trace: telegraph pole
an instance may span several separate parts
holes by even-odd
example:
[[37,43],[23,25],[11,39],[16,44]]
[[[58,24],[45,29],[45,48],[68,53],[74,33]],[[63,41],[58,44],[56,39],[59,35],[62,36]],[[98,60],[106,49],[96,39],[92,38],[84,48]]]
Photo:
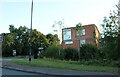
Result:
[[31,9],[31,21],[30,34],[30,43],[29,56],[29,63],[31,62],[31,58],[32,46],[32,42],[31,44],[32,40],[32,23],[33,11],[33,0],[32,0]]

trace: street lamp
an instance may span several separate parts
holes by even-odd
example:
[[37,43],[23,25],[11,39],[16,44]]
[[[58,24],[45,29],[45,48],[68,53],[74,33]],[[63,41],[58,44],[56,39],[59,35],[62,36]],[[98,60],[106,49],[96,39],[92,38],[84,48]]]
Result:
[[32,48],[31,50],[32,44],[31,45],[32,37],[32,22],[33,10],[33,0],[32,0],[31,9],[31,22],[30,35],[30,43],[29,56],[29,64],[31,61],[31,56]]

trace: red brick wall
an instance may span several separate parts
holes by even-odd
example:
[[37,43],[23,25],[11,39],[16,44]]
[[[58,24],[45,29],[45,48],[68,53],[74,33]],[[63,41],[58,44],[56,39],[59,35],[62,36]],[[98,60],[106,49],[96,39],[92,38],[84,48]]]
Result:
[[[76,37],[76,30],[74,29],[74,27],[71,27],[66,29],[71,29],[71,36],[72,36],[72,38],[71,41],[73,41],[73,44],[68,44],[66,45],[64,40],[62,41],[62,45],[64,49],[65,47],[74,47],[74,48],[78,48],[79,47],[79,41],[78,41],[79,39],[84,39],[84,38],[91,38],[91,40],[86,40],[86,43],[88,43],[88,44],[93,44],[96,45],[96,39],[94,38],[93,31],[96,29],[96,26],[93,24],[92,25],[86,25],[82,27],[85,29],[85,35],[82,36]],[[62,32],[62,36],[63,36],[63,32]],[[64,38],[62,37],[62,39]],[[98,33],[99,36],[99,33]],[[98,31],[98,32],[100,32]],[[98,30],[98,29],[97,29]]]

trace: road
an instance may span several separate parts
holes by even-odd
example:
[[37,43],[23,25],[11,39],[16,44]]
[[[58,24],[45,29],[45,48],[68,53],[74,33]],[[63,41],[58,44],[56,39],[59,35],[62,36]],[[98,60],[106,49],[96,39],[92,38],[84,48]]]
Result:
[[39,74],[30,73],[19,71],[12,70],[8,69],[2,69],[2,75],[37,75]]
[[10,76],[17,77],[59,77],[57,76],[51,76],[43,74],[30,73],[26,72],[18,71],[9,69],[0,68],[1,69],[2,69],[2,76],[5,77],[12,77]]
[[[106,76],[102,75],[90,75],[76,76],[54,76],[42,74],[31,73],[19,71],[7,69],[3,69],[2,67],[2,77],[119,77],[117,76],[116,76],[112,75],[114,76],[110,75]],[[1,69],[1,68],[0,67],[0,69]]]

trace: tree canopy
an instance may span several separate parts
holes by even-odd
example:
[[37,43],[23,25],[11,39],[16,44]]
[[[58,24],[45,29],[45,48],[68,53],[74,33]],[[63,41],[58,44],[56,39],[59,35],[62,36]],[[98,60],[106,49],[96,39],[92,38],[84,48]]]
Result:
[[[21,26],[18,28],[14,27],[14,25],[9,25],[9,29],[10,33],[8,33],[4,34],[4,38],[3,42],[2,46],[3,44],[2,53],[3,51],[3,56],[10,56],[12,55],[12,51],[15,50],[16,50],[18,56],[19,55],[27,55],[30,47],[30,29],[25,26]],[[57,44],[55,45],[59,44],[59,40],[57,35],[47,34],[49,35],[44,35],[44,34],[40,32],[35,29],[33,29],[32,32],[31,43],[32,41],[32,48],[31,46],[32,50],[32,54],[38,53],[38,49],[39,47],[43,47],[44,49],[45,50],[48,46],[52,44]]]
[[119,30],[120,28],[118,22],[118,14],[117,13],[113,11],[112,13],[111,11],[109,17],[104,17],[103,24],[102,23],[103,34],[102,32],[103,37],[101,39],[102,48],[102,52],[105,54],[105,58],[112,59],[118,59],[119,57],[118,53],[120,53],[120,51],[118,49],[119,45],[118,47],[119,36],[120,38],[119,34]]

